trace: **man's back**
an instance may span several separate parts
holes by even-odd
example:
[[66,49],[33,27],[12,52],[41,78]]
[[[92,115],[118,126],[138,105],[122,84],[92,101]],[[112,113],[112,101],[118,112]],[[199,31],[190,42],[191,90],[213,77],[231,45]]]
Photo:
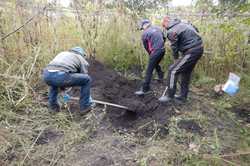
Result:
[[168,29],[167,37],[171,42],[172,43],[173,41],[176,42],[179,51],[183,52],[191,48],[202,44],[202,40],[197,31],[195,27],[191,24],[182,22],[179,20],[176,19],[171,21],[167,29]]
[[87,69],[88,63],[82,56],[73,52],[66,51],[60,53],[51,61],[47,67],[47,69],[56,70],[56,69],[61,70],[66,72],[75,73],[87,73]]
[[151,26],[143,32],[142,36],[142,40],[145,48],[149,53],[150,54],[157,50],[161,50],[165,48],[164,45],[165,41],[164,40],[164,36],[162,30],[157,26]]

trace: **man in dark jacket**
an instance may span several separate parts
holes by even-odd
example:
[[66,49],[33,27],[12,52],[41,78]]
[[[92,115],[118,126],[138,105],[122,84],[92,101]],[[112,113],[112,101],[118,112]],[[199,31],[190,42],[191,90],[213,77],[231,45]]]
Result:
[[80,114],[84,114],[91,110],[93,104],[92,99],[90,95],[90,87],[91,79],[88,73],[88,68],[89,64],[84,57],[86,54],[84,50],[80,47],[74,47],[68,51],[62,52],[57,55],[48,65],[43,72],[43,78],[46,83],[50,86],[49,95],[49,105],[50,111],[55,112],[60,112],[60,107],[57,101],[57,97],[59,89],[60,88],[70,87],[75,86],[80,86],[81,88],[79,104],[80,102]]
[[[160,98],[159,100],[162,102],[168,102],[175,98],[176,100],[181,102],[185,102],[187,98],[189,90],[189,85],[191,77],[191,74],[196,64],[201,57],[203,53],[203,43],[201,38],[198,33],[197,28],[190,23],[184,23],[177,19],[172,19],[168,17],[164,17],[162,24],[167,31],[167,37],[170,41],[174,59],[175,63],[169,67],[167,81],[167,85],[168,89],[167,91],[167,95]],[[181,76],[180,85],[180,95],[175,95],[176,91],[177,76]],[[182,57],[179,59],[179,53],[182,53]]]
[[158,75],[159,81],[163,81],[164,74],[159,64],[163,57],[165,53],[165,45],[164,47],[165,39],[162,31],[159,27],[155,26],[152,26],[150,20],[146,19],[142,21],[140,25],[140,29],[143,30],[142,38],[142,42],[144,47],[148,53],[149,55],[149,60],[147,68],[146,73],[145,79],[142,86],[140,90],[135,92],[136,95],[140,96],[145,94],[149,92],[150,90],[150,84],[153,72],[155,68]]

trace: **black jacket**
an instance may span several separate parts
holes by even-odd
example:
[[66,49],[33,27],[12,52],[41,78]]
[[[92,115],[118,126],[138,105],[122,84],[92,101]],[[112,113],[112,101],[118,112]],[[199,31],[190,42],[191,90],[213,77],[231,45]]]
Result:
[[167,28],[167,37],[170,41],[171,43],[171,47],[173,51],[173,55],[176,60],[179,56],[178,52],[180,51],[180,52],[184,53],[189,49],[202,45],[202,40],[198,33],[197,28],[192,25],[193,24],[187,23],[181,22],[181,21],[177,19],[173,19],[172,21],[171,19]]
[[142,40],[144,48],[145,48],[149,55],[153,55],[154,52],[158,50],[165,50],[165,45],[164,47],[165,39],[164,35],[162,31],[159,27],[155,26],[151,26],[143,32],[142,36]]

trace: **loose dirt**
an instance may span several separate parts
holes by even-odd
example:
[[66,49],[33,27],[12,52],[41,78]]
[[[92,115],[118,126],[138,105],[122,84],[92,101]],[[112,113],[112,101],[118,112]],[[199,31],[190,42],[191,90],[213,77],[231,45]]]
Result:
[[[171,106],[170,108],[160,104],[158,100],[159,94],[156,94],[162,92],[164,88],[164,84],[161,84],[154,80],[152,84],[153,89],[153,93],[150,94],[143,97],[139,97],[133,94],[140,86],[140,81],[133,80],[129,80],[110,69],[98,61],[92,60],[90,63],[89,75],[92,77],[92,95],[94,99],[99,100],[110,102],[126,106],[134,110],[136,112],[132,112],[112,107],[109,107],[107,113],[106,117],[111,123],[113,128],[120,130],[126,129],[134,132],[138,132],[139,127],[140,129],[140,133],[148,137],[153,135],[155,133],[147,130],[151,130],[153,124],[157,123],[161,134],[166,134],[165,128],[168,124],[168,119],[176,113],[174,111]],[[73,95],[78,97],[79,93],[79,89],[74,89]],[[152,123],[144,128],[140,128],[148,122]]]
[[[130,80],[99,62],[95,60],[90,60],[90,65],[89,74],[92,79],[92,86],[91,91],[92,97],[96,100],[100,100],[126,106],[136,111],[133,112],[108,106],[99,105],[92,111],[84,116],[78,116],[79,106],[78,101],[71,101],[70,108],[72,115],[68,116],[69,120],[80,126],[80,130],[88,138],[71,145],[65,157],[56,164],[73,163],[75,165],[100,166],[118,165],[125,166],[137,166],[144,157],[147,165],[163,165],[159,159],[166,157],[166,149],[173,156],[178,155],[178,147],[182,149],[187,149],[192,141],[202,138],[214,138],[215,128],[217,136],[225,140],[221,143],[221,153],[234,151],[234,148],[228,148],[228,145],[235,147],[237,142],[236,135],[233,140],[230,135],[237,132],[233,122],[226,117],[218,117],[217,110],[209,105],[210,101],[205,97],[199,96],[193,93],[190,94],[190,101],[186,104],[182,105],[172,104],[164,105],[159,103],[158,99],[165,88],[165,85],[153,80],[151,85],[153,93],[140,98],[133,93],[140,88],[140,80]],[[38,146],[42,146],[46,149],[57,144],[56,142],[61,142],[69,135],[54,129],[47,129],[40,137],[36,143]],[[202,147],[201,153],[212,153],[214,145]],[[73,88],[69,94],[75,97],[79,97],[80,88]],[[177,165],[174,158],[172,165]],[[228,138],[224,137],[227,132]],[[160,154],[162,148],[165,150]],[[66,111],[65,114],[70,114]],[[167,146],[166,142],[170,143]]]
[[[169,120],[175,113],[173,106],[162,105],[158,102],[158,98],[164,89],[165,88],[164,84],[160,84],[156,81],[152,82],[153,93],[140,98],[133,93],[140,88],[140,81],[136,80],[129,80],[97,61],[93,60],[90,63],[89,75],[92,77],[92,85],[91,92],[94,99],[113,103],[123,105],[135,110],[135,112],[128,111],[107,106],[100,105],[91,113],[87,116],[94,116],[95,120],[93,121],[88,118],[89,122],[85,119],[84,123],[82,117],[77,117],[79,123],[83,123],[83,129],[89,128],[89,126],[94,126],[90,135],[90,138],[95,142],[86,143],[80,148],[76,148],[76,155],[73,155],[68,159],[74,161],[79,161],[79,165],[83,163],[90,165],[136,165],[135,153],[141,146],[145,146],[150,139],[161,139],[166,137],[169,132],[168,130]],[[79,95],[79,88],[74,88],[71,95],[78,97]],[[80,107],[74,106],[75,110]],[[73,104],[78,105],[78,102]]]

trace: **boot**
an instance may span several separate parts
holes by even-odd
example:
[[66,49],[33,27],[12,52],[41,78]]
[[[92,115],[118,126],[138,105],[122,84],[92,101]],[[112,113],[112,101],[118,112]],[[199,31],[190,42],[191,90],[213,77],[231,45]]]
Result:
[[175,95],[174,99],[175,97],[175,101],[177,101],[179,103],[186,103],[187,99],[188,98],[182,95]]
[[165,96],[161,96],[158,100],[162,103],[169,103],[173,101],[175,99],[170,97],[166,95]]
[[145,91],[142,87],[140,90],[135,92],[135,95],[140,96],[141,96],[151,93],[150,89],[146,90]]

